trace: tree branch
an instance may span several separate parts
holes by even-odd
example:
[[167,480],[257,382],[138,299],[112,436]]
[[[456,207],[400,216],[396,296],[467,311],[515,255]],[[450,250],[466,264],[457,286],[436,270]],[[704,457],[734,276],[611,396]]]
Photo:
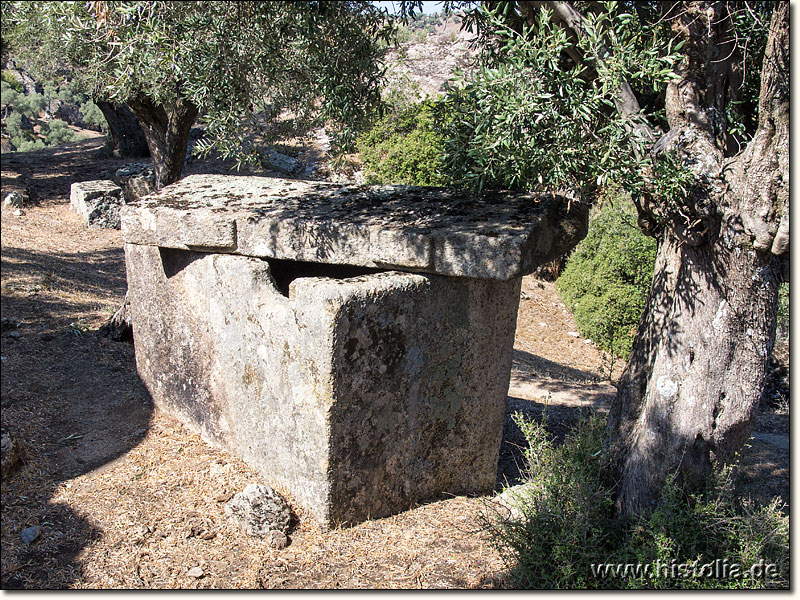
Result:
[[728,186],[736,193],[740,218],[752,241],[752,247],[758,251],[769,252],[773,255],[788,257],[789,249],[789,72],[789,2],[783,1],[776,4],[772,17],[762,70],[759,103],[759,125],[753,138],[743,152],[730,162],[726,175]]
[[[533,9],[540,9],[545,6],[552,11],[554,22],[567,29],[575,43],[587,36],[583,24],[584,18],[570,3],[553,0],[527,0],[519,3],[526,14],[532,14]],[[625,118],[632,119],[642,109],[631,87],[627,82],[623,82],[614,94],[614,101],[617,111]],[[651,128],[640,121],[634,121],[634,128],[645,139],[655,143],[656,136]],[[601,52],[607,55],[609,51],[602,47]],[[573,52],[579,56],[576,51],[573,47]],[[570,57],[576,60],[571,52]],[[575,62],[581,64],[581,60]]]

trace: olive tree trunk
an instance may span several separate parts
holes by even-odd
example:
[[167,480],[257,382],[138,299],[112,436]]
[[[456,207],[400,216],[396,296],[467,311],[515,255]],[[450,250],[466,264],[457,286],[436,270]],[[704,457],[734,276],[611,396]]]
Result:
[[122,157],[131,158],[148,157],[149,153],[148,145],[143,132],[135,116],[125,104],[116,105],[108,101],[96,100],[95,103],[103,114],[107,122],[116,150]]
[[[151,156],[155,175],[155,188],[159,189],[180,179],[187,150],[189,133],[198,115],[198,108],[187,100],[179,96],[172,106],[166,108],[154,102],[146,95],[140,95],[135,98],[129,99],[128,104],[139,122]],[[130,316],[128,295],[127,291],[122,305],[112,317],[101,328],[100,333],[118,341],[132,341],[133,334]]]
[[155,188],[159,189],[180,179],[186,155],[190,130],[198,114],[198,109],[193,103],[180,96],[171,105],[166,107],[155,102],[145,95],[141,94],[134,98],[128,99],[127,103],[140,123],[151,155],[155,174]]
[[745,150],[732,157],[714,115],[724,113],[724,86],[732,84],[735,71],[724,60],[736,53],[724,44],[729,17],[725,3],[695,3],[683,4],[681,17],[674,20],[673,31],[687,41],[687,59],[678,71],[680,80],[669,86],[666,109],[671,131],[657,144],[657,151],[673,153],[695,172],[699,183],[689,196],[668,207],[639,204],[640,221],[659,241],[655,273],[644,314],[609,417],[612,451],[622,476],[617,504],[624,515],[645,510],[655,499],[671,474],[687,487],[702,483],[710,473],[713,461],[729,462],[748,439],[764,385],[767,361],[774,343],[778,284],[788,278],[788,146],[789,138],[788,1],[775,6],[762,73],[758,131]]

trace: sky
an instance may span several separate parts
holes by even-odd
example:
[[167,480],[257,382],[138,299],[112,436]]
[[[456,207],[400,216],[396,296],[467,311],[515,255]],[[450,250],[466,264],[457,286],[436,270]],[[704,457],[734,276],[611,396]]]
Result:
[[[441,1],[422,1],[422,12],[425,14],[430,14],[436,12],[442,12],[443,9]],[[399,9],[400,3],[397,1],[373,1],[374,4],[382,8],[387,8],[390,13],[396,13]]]

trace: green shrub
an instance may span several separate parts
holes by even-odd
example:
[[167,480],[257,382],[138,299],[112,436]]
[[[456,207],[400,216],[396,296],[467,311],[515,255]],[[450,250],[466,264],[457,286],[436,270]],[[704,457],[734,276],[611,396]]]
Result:
[[48,81],[43,84],[43,94],[48,102],[58,97],[58,86],[54,81]]
[[22,82],[17,79],[17,77],[7,70],[3,70],[0,74],[0,79],[5,83],[12,89],[18,93],[23,93],[24,88]]
[[14,111],[19,112],[28,118],[37,119],[47,104],[45,97],[43,95],[36,93],[27,95],[19,94],[16,98],[13,107]]
[[432,102],[421,102],[406,109],[388,114],[358,139],[358,145],[364,165],[367,184],[446,185],[448,181],[443,172],[443,138],[433,129]]
[[599,418],[590,419],[576,427],[563,445],[555,446],[550,440],[544,424],[522,420],[518,414],[514,418],[529,444],[524,452],[526,488],[517,498],[515,504],[522,514],[522,519],[489,523],[494,541],[511,570],[512,579],[517,587],[529,589],[569,589],[590,587],[590,562],[603,560],[592,554],[590,549],[598,550],[598,556],[604,556],[600,551],[608,546],[606,539],[618,525],[615,521],[611,488],[613,481],[607,480],[601,452],[603,425]]
[[73,89],[71,85],[67,84],[62,84],[59,88],[57,98],[66,103],[77,104],[79,105],[86,98],[81,95],[76,93]]
[[45,142],[38,138],[33,137],[29,138],[17,137],[11,139],[11,143],[15,148],[17,152],[26,152],[40,150],[46,148]]
[[[525,453],[527,486],[515,496],[514,504],[522,516],[515,518],[489,518],[487,523],[494,542],[509,567],[512,580],[517,587],[543,589],[589,589],[764,588],[787,587],[789,570],[788,519],[778,498],[764,507],[732,496],[731,469],[720,471],[703,494],[687,495],[670,481],[652,512],[625,521],[615,516],[613,479],[603,451],[605,426],[597,415],[578,424],[560,447],[550,441],[544,425],[526,421],[518,415],[514,417],[529,442]],[[744,576],[710,577],[708,565],[718,559],[731,566],[736,563]],[[750,576],[752,566],[772,564],[775,570],[769,577]],[[603,572],[603,564],[621,565],[621,573]]]
[[22,117],[21,113],[14,111],[4,120],[5,126],[6,124],[6,129],[10,137],[14,137],[18,136],[23,132],[22,121]]
[[59,119],[54,119],[41,125],[40,131],[45,137],[46,146],[53,146],[76,140],[74,132],[67,123]]
[[619,197],[614,203],[606,202],[591,218],[587,237],[577,245],[556,285],[561,298],[574,314],[577,325],[582,335],[595,341],[599,347],[618,357],[626,358],[630,351],[634,335],[643,310],[653,274],[656,251],[656,242],[642,233],[636,224],[636,213],[632,203]]
[[0,82],[0,104],[2,104],[4,111],[13,106],[17,102],[18,98],[21,94],[5,81]]
[[80,110],[84,120],[88,124],[99,126],[103,129],[107,129],[107,123],[102,112],[96,104],[90,99],[80,105]]

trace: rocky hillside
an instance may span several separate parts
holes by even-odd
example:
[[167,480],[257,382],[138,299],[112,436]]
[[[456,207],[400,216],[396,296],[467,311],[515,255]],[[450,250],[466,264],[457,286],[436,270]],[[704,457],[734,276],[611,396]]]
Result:
[[460,22],[453,17],[435,26],[434,33],[426,35],[416,34],[387,53],[387,74],[389,81],[386,94],[404,93],[412,100],[435,96],[444,90],[445,83],[457,69],[468,71],[477,51],[470,45],[475,36],[460,29]]

